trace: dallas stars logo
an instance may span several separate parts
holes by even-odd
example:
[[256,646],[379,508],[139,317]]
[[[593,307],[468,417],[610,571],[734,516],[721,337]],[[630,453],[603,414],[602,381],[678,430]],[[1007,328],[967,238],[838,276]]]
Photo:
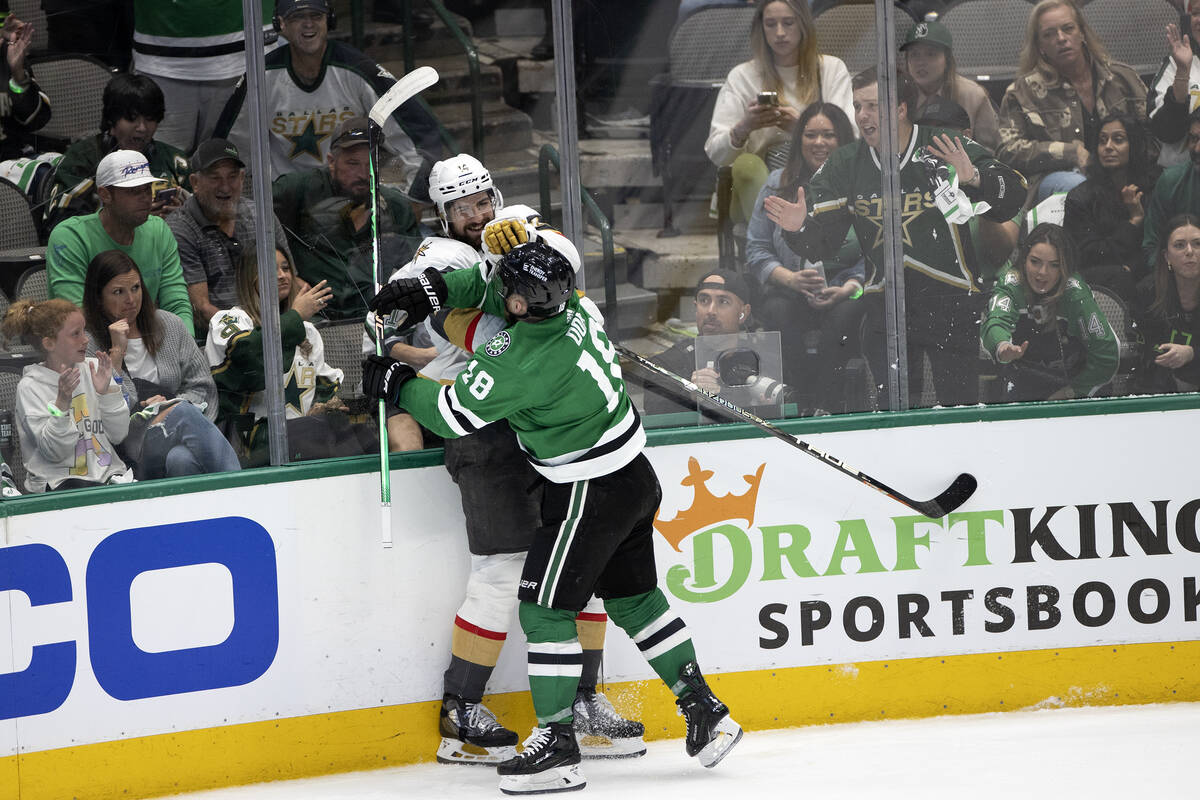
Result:
[[318,133],[314,120],[310,118],[298,134],[285,134],[284,136],[293,146],[287,158],[294,159],[303,154],[308,154],[318,161],[322,161],[321,143],[330,136],[330,132]]
[[511,337],[507,330],[503,330],[498,333],[489,341],[485,347],[485,352],[490,356],[498,356],[507,350],[511,343]]

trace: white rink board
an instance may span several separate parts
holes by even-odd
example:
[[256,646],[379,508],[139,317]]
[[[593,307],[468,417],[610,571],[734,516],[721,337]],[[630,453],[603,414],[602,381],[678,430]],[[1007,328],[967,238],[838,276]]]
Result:
[[[1178,511],[1200,496],[1200,487],[1187,470],[1157,465],[1164,444],[1198,428],[1200,410],[961,424],[836,433],[806,438],[915,497],[932,497],[960,471],[973,472],[981,485],[963,513],[998,512],[983,528],[983,545],[968,543],[968,525],[916,524],[905,541],[929,541],[898,548],[896,518],[910,516],[906,508],[771,438],[665,446],[648,449],[664,487],[663,517],[691,507],[693,488],[680,486],[691,457],[712,474],[706,486],[715,495],[746,493],[745,479],[765,463],[752,526],[744,519],[710,519],[676,551],[656,533],[658,566],[675,609],[689,622],[707,672],[735,671],[938,655],[1197,639],[1194,600],[1184,596],[1185,581],[1200,574],[1196,553],[1181,545]],[[440,696],[453,619],[468,566],[457,491],[440,466],[393,472],[393,550],[379,546],[378,476],[369,473],[88,507],[6,518],[5,549],[45,543],[60,557],[69,576],[70,600],[33,606],[22,591],[0,592],[12,637],[0,635],[1,680],[30,669],[35,646],[75,642],[75,663],[67,699],[51,711],[0,720],[0,756],[72,746],[163,733],[430,700]],[[135,571],[141,534],[116,532],[170,525],[155,542],[192,541],[202,553],[211,539],[196,522],[231,517],[261,526],[254,571],[207,562],[141,572],[129,584],[128,633],[98,621],[99,590],[113,570]],[[1014,564],[1015,509],[1030,508],[1035,524],[1050,506],[1063,506],[1048,525],[1067,554],[1080,552],[1077,506],[1095,505],[1096,559],[1055,561],[1034,544],[1031,563]],[[119,700],[103,687],[92,662],[105,650],[107,682],[143,688],[109,646],[123,637],[156,656],[160,693]],[[1166,501],[1166,553],[1147,556],[1128,531],[1120,538],[1129,555],[1113,558],[1112,504],[1129,502],[1154,527],[1157,501]],[[190,668],[193,682],[217,681],[209,674],[244,666],[243,684],[178,691],[182,669],[171,658],[194,662],[203,648],[230,647],[221,635],[246,645]],[[1026,586],[1057,586],[1062,621],[1043,630],[1030,630],[1025,609]],[[608,681],[651,677],[627,639],[611,634],[605,674]],[[497,693],[525,688],[523,640],[515,629],[490,688]],[[805,526],[812,542],[791,558],[764,558],[765,529]],[[1078,622],[1071,595],[1088,580],[1098,585],[1083,613],[1100,616],[1100,585],[1111,587],[1115,602],[1110,620],[1090,628]],[[879,633],[858,642],[847,634],[842,611],[853,597],[866,605],[853,619],[866,631],[872,597],[884,614]],[[914,623],[902,638],[896,596],[907,594],[929,598],[928,637]],[[828,604],[831,621],[803,645],[801,602]],[[1011,587],[1012,627],[988,632],[1003,617],[984,608],[987,592]],[[1136,622],[1128,609],[1129,588],[1148,580],[1136,596],[1147,620],[1156,616],[1158,580],[1171,603],[1161,619]],[[711,586],[695,586],[695,551],[714,541]],[[954,634],[947,591],[964,591],[961,634]],[[841,574],[827,574],[841,530],[858,532],[842,546]],[[277,582],[277,614],[262,597],[268,566]],[[246,618],[269,624],[276,613],[277,646],[263,647],[269,626],[247,628]],[[1095,435],[1108,423],[1121,432],[1119,443]],[[234,584],[253,598],[253,609],[230,596]],[[787,606],[763,625],[761,614],[770,605]],[[990,563],[965,566],[970,554],[983,552]],[[111,546],[119,539],[129,547],[113,562]],[[872,552],[881,571],[859,571]],[[746,578],[736,591],[726,591],[740,569]],[[906,553],[914,569],[894,569]],[[804,577],[802,554],[817,575]]]

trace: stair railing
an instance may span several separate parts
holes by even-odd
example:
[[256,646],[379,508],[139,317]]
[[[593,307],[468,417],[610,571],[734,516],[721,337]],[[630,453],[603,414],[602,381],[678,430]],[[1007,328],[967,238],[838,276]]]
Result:
[[[606,332],[615,343],[619,337],[618,310],[616,294],[615,255],[611,223],[581,182],[579,188],[584,209],[600,232],[602,244],[605,299]],[[560,170],[560,158],[557,149],[551,144],[544,144],[539,151],[538,166],[539,193],[542,215],[547,222],[552,219],[552,207],[549,180],[550,167]],[[583,242],[577,244],[582,256]]]

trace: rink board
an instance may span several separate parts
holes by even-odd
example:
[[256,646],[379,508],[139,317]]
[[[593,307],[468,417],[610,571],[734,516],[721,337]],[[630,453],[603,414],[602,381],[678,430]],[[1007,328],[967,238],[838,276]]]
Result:
[[[976,474],[981,489],[957,514],[931,521],[744,425],[655,435],[648,452],[665,490],[656,538],[659,573],[673,606],[688,623],[713,686],[747,729],[1035,707],[1199,699],[1200,486],[1179,448],[1200,425],[1196,397],[1075,404],[1051,418],[1029,418],[1047,409],[966,409],[797,423],[789,430],[916,497],[934,496],[961,470]],[[433,453],[393,459],[393,550],[379,546],[378,478],[368,458],[17,500],[1,505],[5,535],[0,552],[0,666],[0,798],[129,797],[431,760],[436,745],[435,722],[450,634],[467,567],[458,494]],[[604,674],[616,704],[645,721],[650,738],[683,735],[670,698],[620,631],[611,626]],[[514,728],[532,725],[519,630],[495,670],[491,706]]]

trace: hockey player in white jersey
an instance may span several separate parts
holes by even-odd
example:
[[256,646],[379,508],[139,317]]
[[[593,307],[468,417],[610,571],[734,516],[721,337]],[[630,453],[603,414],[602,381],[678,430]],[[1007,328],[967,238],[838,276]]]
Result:
[[[541,482],[503,420],[467,437],[445,441],[445,466],[460,489],[472,562],[465,598],[454,620],[450,664],[444,676],[444,697],[438,726],[442,737],[436,759],[444,763],[498,763],[513,755],[518,734],[501,726],[481,700],[518,604],[517,591],[525,556],[541,518]],[[579,256],[570,241],[540,221],[537,211],[525,205],[504,206],[502,195],[482,163],[467,154],[435,163],[430,175],[430,193],[445,235],[425,238],[411,262],[390,278],[418,277],[430,266],[442,271],[476,267],[486,272],[528,230],[556,247],[579,269]],[[574,706],[575,727],[584,757],[630,757],[645,754],[643,724],[622,718],[596,686],[607,622],[602,604],[593,599],[575,622],[584,654],[583,672]],[[450,384],[469,361],[476,344],[484,344],[506,325],[505,321],[472,308],[439,315],[424,322],[415,347],[398,332],[385,326],[384,352],[413,366],[425,377]],[[367,330],[374,330],[373,319],[367,319]]]

